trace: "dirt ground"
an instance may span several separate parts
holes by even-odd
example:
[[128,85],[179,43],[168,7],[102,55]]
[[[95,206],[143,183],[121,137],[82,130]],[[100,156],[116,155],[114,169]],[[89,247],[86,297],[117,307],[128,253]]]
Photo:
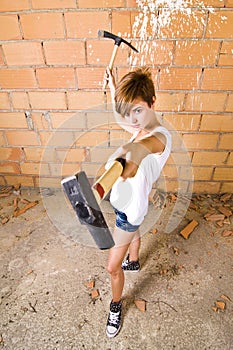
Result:
[[[185,215],[171,232],[166,232],[166,226],[172,216],[178,217],[180,212],[172,212],[177,199],[174,195],[164,197],[158,194],[156,200],[150,204],[148,219],[143,230],[140,254],[141,269],[139,273],[125,273],[123,326],[119,334],[113,339],[108,339],[105,333],[106,323],[111,297],[109,276],[105,268],[108,252],[97,249],[94,245],[84,227],[80,227],[76,218],[59,191],[31,189],[12,190],[1,188],[0,216],[2,223],[0,229],[0,349],[13,350],[68,350],[72,349],[135,350],[141,349],[164,350],[233,350],[233,242],[232,225],[233,195],[194,196]],[[186,239],[179,233],[194,219],[199,224]],[[111,227],[114,218],[108,202],[104,202],[106,217]],[[34,206],[23,213],[19,211],[33,201],[37,201]],[[145,311],[141,311],[135,304],[138,299],[145,307]],[[67,207],[64,211],[63,204]]]

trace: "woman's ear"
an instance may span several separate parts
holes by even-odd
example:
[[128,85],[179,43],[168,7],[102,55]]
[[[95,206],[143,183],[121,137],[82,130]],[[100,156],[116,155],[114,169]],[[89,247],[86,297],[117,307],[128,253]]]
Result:
[[153,106],[156,100],[156,96],[153,96],[152,100],[152,104]]

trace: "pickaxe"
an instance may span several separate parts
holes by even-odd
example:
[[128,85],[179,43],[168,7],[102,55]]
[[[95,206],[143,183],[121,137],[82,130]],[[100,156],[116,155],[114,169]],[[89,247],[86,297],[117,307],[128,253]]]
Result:
[[[108,66],[111,71],[113,67],[117,52],[119,47],[122,42],[129,46],[132,49],[137,52],[138,52],[138,50],[128,42],[124,39],[121,37],[104,30],[99,30],[98,32],[98,36],[101,37],[112,39],[114,40],[114,46],[112,54],[109,65]],[[103,87],[103,89],[105,89],[107,84],[107,81],[105,81]]]

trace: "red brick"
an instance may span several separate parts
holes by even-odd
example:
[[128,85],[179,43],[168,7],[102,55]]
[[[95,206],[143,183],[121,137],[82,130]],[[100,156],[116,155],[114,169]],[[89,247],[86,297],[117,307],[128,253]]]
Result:
[[78,90],[80,91],[74,91],[70,92],[70,91],[67,92],[68,104],[68,108],[71,109],[81,110],[84,109],[93,109],[91,108],[98,109],[103,109],[104,103],[104,94],[101,92],[84,91]]
[[184,110],[183,109],[183,106],[185,94],[183,93],[175,93],[158,92],[156,95],[155,110],[160,111],[177,111],[175,112]]
[[213,11],[215,12],[209,14],[208,24],[207,26],[206,37],[211,38],[232,38],[233,36],[232,28],[233,16],[233,12],[231,11]]
[[61,178],[51,177],[44,177],[40,176],[40,178],[38,177],[36,177],[34,181],[35,181],[35,187],[48,188],[52,187],[53,188],[61,188]]
[[226,0],[225,2],[225,6],[228,7],[233,7],[233,0]]
[[30,9],[30,1],[28,0],[21,0],[13,1],[5,0],[1,0],[0,3],[0,11],[3,12],[20,11],[26,10]]
[[26,120],[25,114],[23,113],[10,112],[6,112],[4,113],[0,113],[0,128],[7,128],[5,129],[11,128],[15,128],[13,129],[19,128],[23,128],[27,129],[28,127]]
[[6,181],[7,185],[12,185],[21,184],[21,186],[30,187],[34,187],[34,184],[33,177],[29,176],[25,176],[18,174],[20,175],[13,176],[15,175],[5,175],[4,177]]
[[20,174],[20,171],[19,164],[15,162],[0,162],[0,173],[5,174],[5,173],[7,174],[11,173],[16,174]]
[[50,175],[50,171],[48,165],[48,164],[39,163],[31,162],[23,162],[25,163],[21,164],[21,169],[22,173],[28,175],[28,174],[35,175]]
[[66,163],[62,164],[50,164],[51,174],[53,176],[58,176],[60,177],[69,176],[73,174],[76,174],[80,169],[80,165],[77,163]]
[[24,39],[36,39],[43,38],[47,39],[56,38],[64,38],[64,27],[63,22],[62,13],[44,13],[36,13],[24,14],[20,15],[20,17]]
[[195,182],[197,180],[210,180],[212,179],[213,167],[193,167],[192,170],[193,170],[194,178]]
[[199,65],[203,66],[208,65],[214,65],[217,59],[220,42],[216,41],[205,40],[199,41],[194,40],[190,41],[177,41],[176,46],[174,61],[174,65]]
[[218,65],[221,66],[232,66],[233,64],[233,42],[231,41],[223,41],[220,54],[219,59]]
[[3,55],[2,47],[0,44],[0,66],[5,66],[6,64],[5,63],[5,59]]
[[228,99],[227,97],[227,101],[226,112],[233,112],[233,94],[229,94]]
[[57,158],[56,150],[51,148],[52,149],[38,148],[34,148],[25,147],[24,150],[25,155],[25,159],[28,161],[41,162],[54,162],[58,159]]
[[1,88],[13,88],[11,89],[18,88],[33,88],[37,87],[34,70],[32,69],[22,68],[20,69],[0,69],[0,84]]
[[233,181],[233,172],[231,167],[226,167],[222,168],[216,168],[214,173],[213,180],[220,180]]
[[67,41],[61,40],[63,41],[46,41],[43,45],[47,64],[52,65],[83,65],[86,63],[85,52],[84,42],[80,41]]
[[71,149],[61,150],[57,150],[58,160],[62,162],[62,163],[67,162],[76,162],[74,163],[85,161],[86,153],[85,149],[78,148],[76,149]]
[[75,141],[75,146],[79,147],[80,146],[84,147],[87,146],[99,146],[105,142],[108,141],[108,132],[106,131],[86,131],[88,132],[79,133],[75,133],[75,137],[76,143]]
[[194,9],[190,14],[183,12],[173,12],[169,17],[169,22],[168,24],[163,21],[164,16],[162,11],[160,11],[160,16],[162,24],[158,30],[158,34],[159,38],[201,38],[203,34],[204,26],[202,21],[205,21],[206,15],[205,11],[198,11]]
[[225,182],[222,184],[221,191],[219,192],[224,193],[233,193],[233,182]]
[[87,67],[83,68],[79,67],[81,68],[77,68],[77,72],[78,86],[79,89],[86,89],[84,88],[93,89],[102,88],[105,69],[103,68],[93,68]]
[[0,109],[9,109],[10,107],[9,97],[7,92],[0,92]]
[[98,147],[96,148],[92,148],[90,151],[90,161],[93,162],[100,162],[104,164],[106,163],[109,157],[113,154],[115,149],[109,148],[102,148]]
[[38,81],[39,88],[75,88],[76,84],[75,77],[74,69],[70,68],[39,68],[36,70],[36,74]]
[[11,98],[12,104],[14,109],[28,109],[30,108],[28,98],[28,96],[26,92],[12,92],[11,94]]
[[171,126],[176,130],[186,130],[184,131],[191,130],[198,130],[200,119],[200,115],[194,115],[184,114],[186,115],[178,114],[166,114],[168,115],[164,115],[164,121],[167,127],[167,123],[170,130]]
[[200,129],[202,131],[215,131],[217,132],[224,131],[228,132],[233,131],[233,116],[231,115],[203,115],[202,117]]
[[207,90],[232,90],[233,86],[233,70],[229,68],[206,68],[204,71],[204,76],[202,84],[202,89]]
[[133,56],[134,58],[133,63],[134,61],[142,63],[141,65],[152,65],[150,64],[157,65],[169,65],[172,63],[173,53],[173,42],[168,40],[168,41],[157,40],[149,41],[142,40],[136,43],[132,42],[133,47],[134,46],[138,49],[139,53],[140,54],[138,54],[131,50],[130,52]]
[[[106,40],[91,41],[90,39],[87,43],[87,64],[94,65],[100,65],[104,64],[106,67],[109,62],[110,62],[110,58],[111,58],[114,45],[114,41],[112,40],[108,40],[104,39]],[[125,45],[121,45],[117,53],[114,65],[121,65],[127,62],[129,51],[127,46]]]
[[206,193],[210,194],[219,193],[220,187],[221,184],[216,182],[205,181],[201,182],[197,181],[198,182],[194,182],[193,189],[193,193]]
[[206,152],[201,151],[197,152],[194,152],[194,155],[192,160],[192,164],[195,165],[201,165],[199,166],[206,165],[210,165],[215,166],[224,165],[227,158],[228,153],[226,152]]
[[50,0],[49,2],[46,0],[32,0],[32,8],[35,9],[64,9],[77,8],[76,4],[76,0]]
[[75,112],[77,113],[50,113],[50,117],[52,126],[55,129],[63,130],[64,129],[73,129],[71,130],[78,129],[84,129],[86,126],[86,118],[85,113]]
[[232,143],[233,135],[232,133],[230,134],[225,134],[221,135],[220,140],[219,146],[218,147],[219,149],[232,150]]
[[37,109],[41,110],[46,109],[44,110],[55,109],[64,109],[68,108],[66,106],[65,93],[61,92],[51,92],[47,91],[47,92],[32,91],[28,93],[29,97],[30,103],[33,109]]
[[2,46],[5,56],[7,65],[9,66],[12,65],[39,65],[44,64],[44,60],[43,58],[41,44],[36,42],[25,42],[19,41],[21,42],[17,42],[4,44]]
[[34,130],[49,130],[51,127],[50,119],[49,118],[49,114],[45,113],[31,113],[31,116],[33,124]]
[[7,131],[5,132],[8,143],[8,145],[24,147],[25,146],[35,146],[40,144],[38,137],[38,135],[33,131],[28,131],[30,130],[24,131],[17,131],[13,130],[15,131]]
[[85,12],[69,12],[64,14],[65,18],[66,25],[68,38],[97,38],[98,29],[103,28],[110,31],[110,20],[108,11],[101,11],[89,12],[83,11]]
[[40,132],[40,136],[42,145],[48,147],[54,146],[57,147],[64,147],[62,148],[68,147],[72,147],[74,143],[75,139],[74,137],[74,133],[70,131],[56,131],[50,132],[44,131],[46,132]]
[[199,86],[201,71],[200,69],[192,68],[167,68],[165,69],[161,69],[160,76],[159,89],[162,90],[186,90],[197,89]]
[[126,37],[131,34],[132,30],[131,29],[132,20],[131,22],[131,12],[126,10],[127,11],[122,10],[120,11],[113,11],[112,14],[112,32],[118,35],[120,34],[124,37]]
[[216,134],[211,135],[209,134],[185,134],[184,136],[183,134],[183,139],[186,146],[189,150],[203,150],[212,149],[212,150],[216,149],[217,144],[218,140],[218,135]]
[[229,155],[229,156],[227,160],[227,165],[229,165],[233,166],[233,153],[232,151]]
[[78,7],[81,8],[110,8],[125,7],[124,0],[97,0],[99,1],[93,0],[79,0],[78,3]]
[[19,161],[23,158],[23,154],[21,149],[19,148],[0,148],[0,159],[3,160]]
[[192,93],[188,94],[186,101],[185,109],[186,111],[207,112],[220,112],[224,111],[224,107],[227,95],[224,93],[215,93],[203,92],[201,93]]
[[91,111],[87,113],[87,128],[90,129],[100,130],[103,129],[108,129],[109,131],[109,118],[112,114],[113,113],[103,112],[91,112]]
[[5,134],[3,131],[0,131],[0,146],[5,146],[6,145],[6,141]]
[[137,0],[126,0],[126,7],[129,8],[129,7],[133,8],[137,8],[138,6]]
[[0,28],[4,28],[4,30],[1,30],[0,33],[0,40],[10,40],[21,39],[22,37],[19,26],[18,19],[16,15],[0,15]]

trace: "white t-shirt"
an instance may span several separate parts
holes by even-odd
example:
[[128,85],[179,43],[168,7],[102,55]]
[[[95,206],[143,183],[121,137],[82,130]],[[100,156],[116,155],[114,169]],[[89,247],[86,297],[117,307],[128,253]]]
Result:
[[[144,137],[149,137],[156,133],[162,133],[166,138],[166,143],[164,151],[161,153],[153,153],[146,156],[141,162],[135,176],[124,180],[120,177],[113,186],[110,197],[110,201],[113,207],[126,214],[128,222],[134,225],[141,225],[148,210],[148,198],[154,182],[158,179],[163,168],[169,156],[171,149],[171,135],[167,129],[161,126],[158,126]],[[131,139],[131,141],[135,139],[137,132]]]

